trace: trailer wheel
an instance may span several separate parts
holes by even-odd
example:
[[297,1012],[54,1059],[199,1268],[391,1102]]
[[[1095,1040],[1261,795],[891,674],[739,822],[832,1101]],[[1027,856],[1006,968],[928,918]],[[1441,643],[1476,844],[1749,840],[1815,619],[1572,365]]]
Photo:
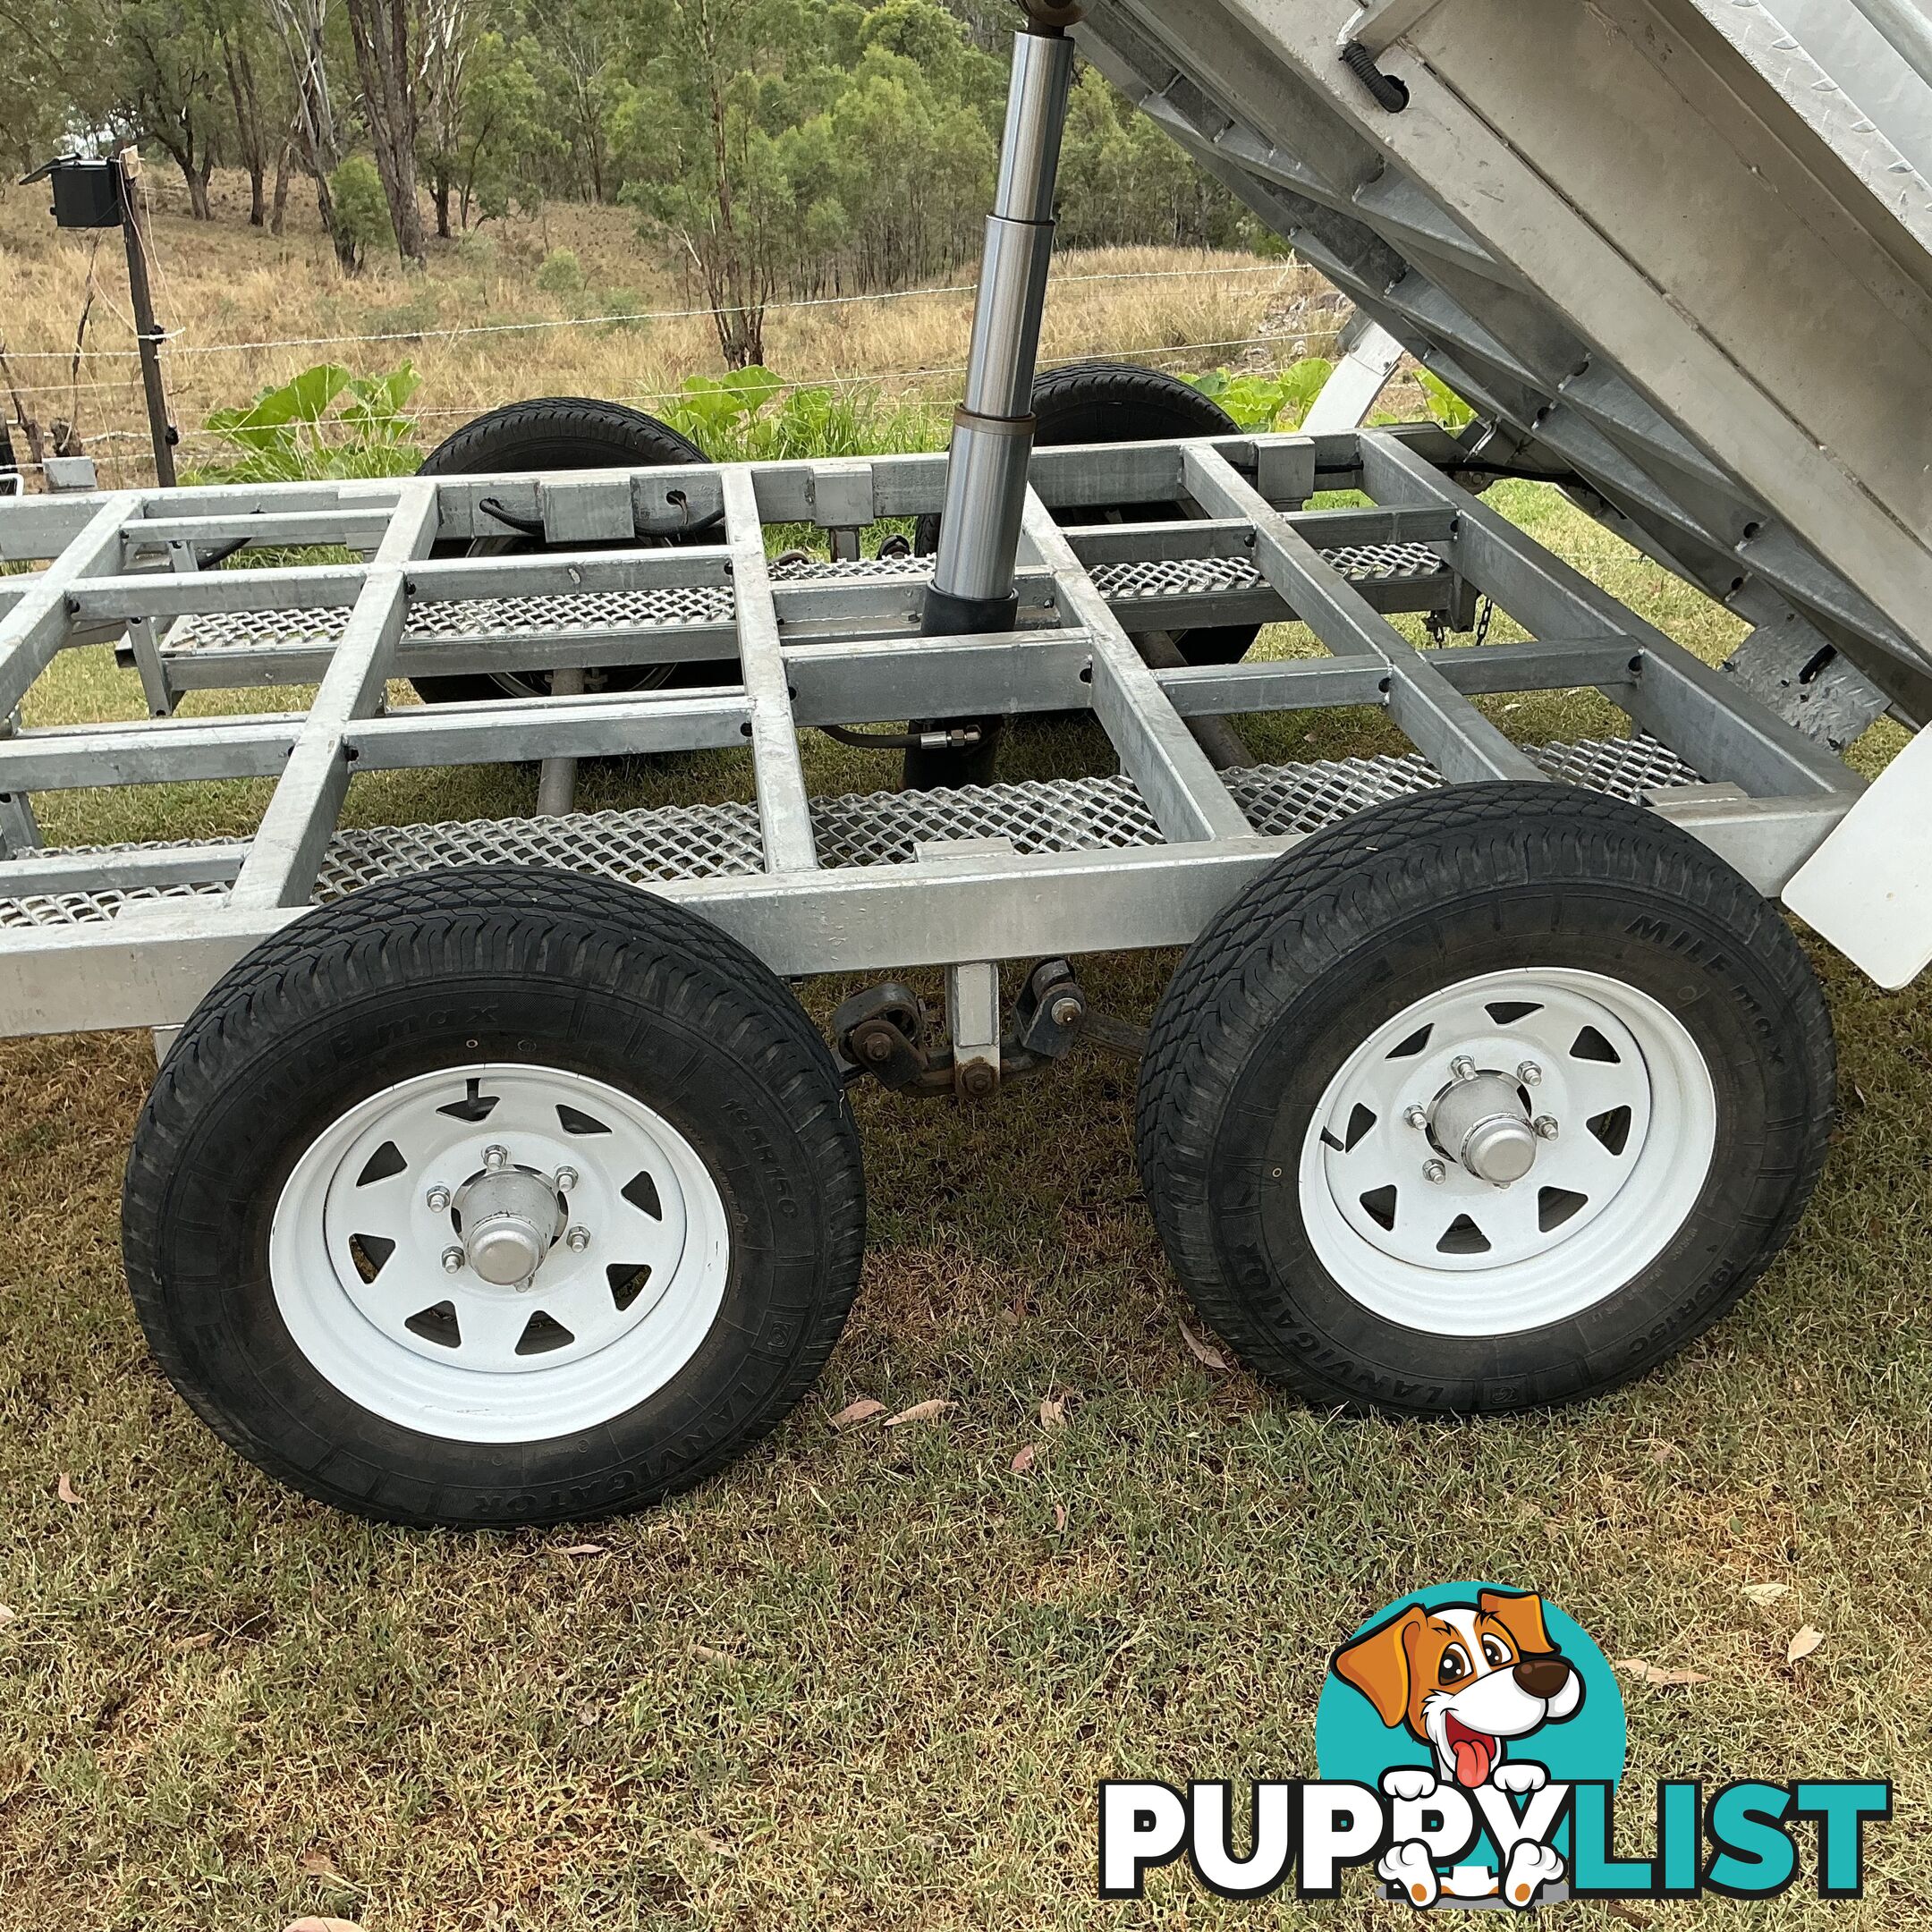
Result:
[[1411,798],[1319,833],[1235,900],[1189,951],[1156,1016],[1138,1100],[1138,1152],[1145,1187],[1172,1264],[1201,1314],[1258,1372],[1318,1402],[1403,1412],[1469,1413],[1557,1403],[1600,1393],[1665,1360],[1729,1309],[1786,1241],[1818,1175],[1833,1120],[1835,1063],[1828,1013],[1812,968],[1778,911],[1706,848],[1640,809],[1565,787],[1496,784]]
[[415,1524],[509,1525],[607,1514],[650,1503],[725,1465],[770,1430],[812,1384],[841,1331],[857,1284],[865,1222],[860,1147],[831,1055],[784,984],[742,947],[685,910],[611,882],[525,867],[466,869],[382,884],[299,920],[231,970],[195,1013],[164,1064],[136,1130],[123,1200],[125,1263],[137,1309],[160,1366],[201,1418],[242,1456],[314,1497],[371,1517]]
[[[419,473],[431,476],[500,475],[608,467],[671,467],[708,463],[709,459],[694,444],[657,419],[623,404],[588,398],[561,397],[521,401],[487,412],[458,428],[426,458]],[[426,703],[472,702],[549,694],[549,673],[539,671],[423,677],[411,681]],[[650,665],[591,670],[586,684],[594,691],[620,691],[716,682],[716,666],[688,665]],[[515,533],[436,545],[433,556],[528,555],[545,548],[539,537]]]

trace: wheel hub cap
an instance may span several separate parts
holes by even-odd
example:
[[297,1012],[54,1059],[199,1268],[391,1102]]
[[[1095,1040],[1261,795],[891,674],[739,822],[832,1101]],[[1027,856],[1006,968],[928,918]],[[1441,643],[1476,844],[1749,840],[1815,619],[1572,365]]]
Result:
[[551,1178],[521,1168],[483,1173],[472,1178],[456,1195],[454,1211],[469,1266],[483,1280],[503,1287],[530,1282],[563,1232],[565,1216]]
[[1624,982],[1574,968],[1535,967],[1482,975],[1443,987],[1387,1018],[1343,1061],[1304,1127],[1296,1181],[1303,1224],[1317,1257],[1343,1292],[1385,1319],[1423,1333],[1493,1336],[1523,1332],[1579,1314],[1627,1284],[1674,1240],[1701,1191],[1716,1148],[1717,1109],[1712,1076],[1687,1028],[1652,997]]
[[1476,1178],[1496,1186],[1507,1186],[1527,1177],[1535,1164],[1538,1142],[1517,1081],[1509,1075],[1487,1070],[1455,1081],[1438,1097],[1429,1111],[1429,1128],[1436,1144]]
[[269,1268],[277,1308],[295,1345],[330,1385],[362,1407],[404,1427],[463,1442],[538,1442],[604,1424],[665,1386],[701,1347],[719,1312],[732,1261],[724,1202],[705,1159],[677,1126],[637,1097],[580,1073],[535,1063],[477,1063],[410,1077],[368,1097],[328,1125],[298,1159],[277,1202],[269,1241]]

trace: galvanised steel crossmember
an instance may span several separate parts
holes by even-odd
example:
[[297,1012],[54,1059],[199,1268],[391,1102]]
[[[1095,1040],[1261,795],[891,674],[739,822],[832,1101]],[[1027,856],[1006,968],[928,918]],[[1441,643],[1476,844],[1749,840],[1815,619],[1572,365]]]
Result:
[[[119,639],[157,716],[134,724],[8,727],[0,750],[0,1033],[177,1024],[230,962],[306,908],[375,877],[505,855],[621,877],[691,903],[786,975],[904,968],[1184,944],[1239,888],[1311,830],[1387,796],[1484,778],[1566,779],[1652,803],[1774,894],[1850,807],[1861,784],[1843,763],[1568,567],[1450,479],[1459,446],[1424,429],[1045,450],[1032,457],[1013,631],[966,637],[919,636],[924,562],[767,562],[767,525],[813,524],[839,534],[939,507],[943,456],[136,492],[0,504],[0,557],[42,566],[0,579],[0,719],[13,715],[64,648]],[[353,772],[748,746],[757,802],[344,833],[337,825]],[[1120,777],[833,800],[809,797],[798,731],[927,716],[1084,711],[1098,719],[1120,758]],[[59,851],[38,844],[31,797],[64,789],[271,775],[278,781],[252,838]],[[1416,755],[1217,772],[1189,720],[1346,706],[1381,708]],[[388,683],[412,674],[684,662],[728,665],[717,686],[389,708]],[[1480,693],[1598,689],[1631,720],[1629,740],[1520,748],[1470,700]],[[1148,663],[1134,640],[1191,625],[1302,621],[1326,655],[1171,669]],[[1533,642],[1417,649],[1387,614],[1435,611],[1462,625],[1481,594],[1512,614]],[[168,716],[187,690],[318,682],[305,713]],[[221,569],[235,546],[347,547],[360,561]],[[1062,526],[1056,513],[1122,502],[1182,504],[1182,521]],[[431,548],[530,527],[554,547],[538,554],[431,556]],[[1361,490],[1371,506],[1309,510],[1318,492]]]

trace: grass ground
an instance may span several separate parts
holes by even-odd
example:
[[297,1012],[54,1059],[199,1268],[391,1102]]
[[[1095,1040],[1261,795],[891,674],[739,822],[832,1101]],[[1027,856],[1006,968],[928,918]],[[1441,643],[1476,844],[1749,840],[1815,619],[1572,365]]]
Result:
[[[470,1537],[377,1530],[292,1498],[212,1444],[150,1366],[126,1300],[115,1244],[119,1167],[153,1060],[144,1036],[0,1043],[0,1927],[253,1932],[310,1912],[415,1932],[552,1928],[1343,1926],[1387,1922],[1359,1879],[1341,1906],[1224,1906],[1178,1869],[1155,1875],[1145,1903],[1101,1908],[1093,1897],[1094,1785],[1104,1775],[1306,1775],[1320,1676],[1337,1635],[1413,1584],[1476,1576],[1542,1589],[1620,1657],[1699,1678],[1665,1689],[1629,1678],[1632,1778],[1890,1775],[1899,1818],[1873,1834],[1870,1894],[1859,1904],[1577,1908],[1577,1924],[1901,1927],[1932,1923],[1927,1761],[1932,1336],[1925,1312],[1932,994],[1879,995],[1820,948],[1844,1058],[1844,1125],[1822,1188],[1792,1246],[1737,1313],[1668,1368],[1585,1411],[1457,1426],[1335,1419],[1196,1359],[1131,1163],[1131,1077],[1090,1055],[979,1111],[858,1096],[873,1208],[858,1311],[818,1392],[750,1461],[664,1510],[589,1530]],[[1729,648],[1732,622],[1547,496],[1512,487],[1511,512],[1707,656]],[[527,808],[526,775],[420,773],[356,781],[352,816],[431,818]],[[745,775],[726,758],[592,771],[589,803],[733,795]],[[1384,750],[1380,720],[1341,713],[1250,724],[1264,757]],[[102,653],[72,653],[43,684],[41,719],[132,708],[131,689]],[[1600,699],[1487,700],[1517,737],[1583,736],[1611,723]],[[242,828],[260,805],[252,787],[206,785],[164,800],[175,834]],[[1095,960],[1083,976],[1105,1005],[1144,1014],[1172,959]],[[139,836],[147,825],[105,794],[72,794],[47,811],[54,838]],[[1013,772],[1101,763],[1097,740],[1062,726],[1020,735]],[[890,784],[878,758],[809,739],[815,789]],[[938,1396],[957,1406],[924,1426],[835,1429],[829,1419],[868,1396],[895,1409]],[[1826,1639],[1795,1665],[1786,1648],[1805,1623]]]

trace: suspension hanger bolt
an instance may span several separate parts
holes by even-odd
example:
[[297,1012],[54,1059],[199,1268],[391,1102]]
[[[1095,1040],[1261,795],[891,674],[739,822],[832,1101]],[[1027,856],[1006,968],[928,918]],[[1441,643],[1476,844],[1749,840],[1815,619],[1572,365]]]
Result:
[[493,1144],[485,1148],[482,1157],[486,1169],[500,1170],[508,1165],[510,1157],[508,1149],[500,1144]]
[[1447,1171],[1445,1164],[1439,1160],[1432,1159],[1425,1164],[1422,1171],[1425,1180],[1432,1184],[1441,1184],[1446,1180]]
[[1425,1131],[1428,1125],[1428,1114],[1426,1109],[1419,1105],[1412,1105],[1405,1110],[1403,1117],[1406,1123],[1411,1130]]
[[452,1198],[450,1189],[441,1184],[433,1184],[427,1191],[425,1198],[426,1206],[432,1212],[441,1213],[449,1208]]
[[440,1259],[445,1272],[453,1275],[462,1271],[467,1258],[465,1250],[459,1246],[453,1246],[445,1250]]
[[1080,1002],[1071,997],[1063,997],[1055,1003],[1050,1010],[1050,1017],[1056,1027],[1063,1029],[1071,1027],[1081,1018],[1084,1010]]
[[565,1243],[570,1250],[576,1253],[582,1253],[589,1247],[592,1238],[589,1229],[581,1225],[570,1227],[565,1236]]
[[1517,1077],[1521,1084],[1527,1087],[1534,1087],[1542,1083],[1543,1071],[1539,1064],[1532,1061],[1526,1061],[1520,1065],[1517,1071]]
[[1552,1141],[1557,1139],[1560,1131],[1558,1121],[1553,1116],[1545,1114],[1538,1117],[1533,1123],[1535,1132],[1540,1139]]
[[1465,1081],[1475,1077],[1478,1070],[1473,1059],[1466,1055],[1462,1055],[1453,1060],[1451,1066],[1452,1074],[1457,1080]]
[[574,1168],[565,1165],[556,1171],[554,1184],[558,1193],[568,1194],[579,1185],[580,1175]]

